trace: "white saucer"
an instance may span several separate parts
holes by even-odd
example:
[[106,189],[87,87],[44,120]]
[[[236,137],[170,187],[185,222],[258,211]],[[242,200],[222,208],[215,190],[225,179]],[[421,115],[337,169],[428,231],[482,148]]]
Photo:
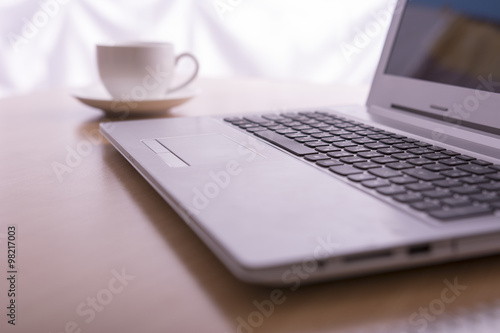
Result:
[[71,95],[86,105],[100,109],[111,115],[119,115],[128,114],[132,115],[156,113],[165,111],[171,108],[182,104],[186,102],[197,95],[202,91],[198,88],[189,86],[165,95],[165,97],[158,99],[148,99],[137,101],[114,100],[102,85],[97,84],[91,86],[73,89]]

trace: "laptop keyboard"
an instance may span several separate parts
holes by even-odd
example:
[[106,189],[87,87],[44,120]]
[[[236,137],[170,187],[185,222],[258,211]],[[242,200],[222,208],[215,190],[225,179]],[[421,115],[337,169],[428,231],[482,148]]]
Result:
[[326,112],[300,112],[253,116],[224,118],[225,121],[325,169],[352,182],[361,184],[364,189],[393,199],[395,203],[401,204],[440,220],[450,221],[491,214],[500,209],[500,166],[421,141],[397,134]]

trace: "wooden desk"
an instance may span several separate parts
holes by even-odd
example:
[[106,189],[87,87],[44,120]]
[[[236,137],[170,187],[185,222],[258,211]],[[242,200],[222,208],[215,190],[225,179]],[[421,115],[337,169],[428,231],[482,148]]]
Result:
[[[0,328],[1,332],[201,332],[394,332],[405,332],[404,327],[424,328],[424,324],[452,325],[451,332],[498,332],[493,325],[500,327],[500,273],[499,256],[437,266],[301,287],[296,292],[283,287],[279,305],[268,305],[273,289],[245,284],[235,279],[207,249],[163,200],[115,150],[96,133],[101,113],[79,103],[61,89],[0,100],[1,173],[0,203]],[[301,107],[349,103],[363,103],[367,95],[367,88],[339,87],[239,79],[226,80],[204,79],[197,82],[205,92],[196,99],[172,111],[173,116],[189,116],[211,114],[226,114],[243,111],[278,111]],[[8,301],[7,227],[16,224],[16,326],[7,324]],[[468,287],[457,296],[446,293],[444,280],[455,281]],[[71,165],[59,179],[53,168],[56,163]],[[86,153],[79,158],[69,157],[77,149]],[[421,312],[430,307],[430,313],[425,321]]]

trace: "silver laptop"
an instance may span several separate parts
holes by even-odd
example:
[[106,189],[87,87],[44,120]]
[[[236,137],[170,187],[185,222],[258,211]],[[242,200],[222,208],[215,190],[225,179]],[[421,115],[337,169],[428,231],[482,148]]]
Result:
[[485,0],[475,1],[448,0],[444,1],[411,0],[398,2],[366,106],[330,107],[292,112],[210,117],[143,120],[101,124],[101,132],[155,189],[238,279],[254,283],[277,285],[290,285],[439,263],[495,253],[500,251],[500,60],[500,8],[497,2]]

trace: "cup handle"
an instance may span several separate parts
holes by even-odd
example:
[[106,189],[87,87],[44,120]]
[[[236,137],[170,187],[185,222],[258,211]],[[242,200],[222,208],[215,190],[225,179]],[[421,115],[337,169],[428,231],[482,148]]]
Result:
[[188,79],[188,80],[181,84],[176,87],[170,88],[168,89],[168,93],[178,90],[186,86],[193,81],[196,77],[198,73],[199,69],[199,65],[198,61],[195,56],[189,53],[182,53],[176,57],[175,63],[176,67],[180,59],[184,57],[188,57],[192,59],[193,60],[195,65],[195,69],[193,73]]

